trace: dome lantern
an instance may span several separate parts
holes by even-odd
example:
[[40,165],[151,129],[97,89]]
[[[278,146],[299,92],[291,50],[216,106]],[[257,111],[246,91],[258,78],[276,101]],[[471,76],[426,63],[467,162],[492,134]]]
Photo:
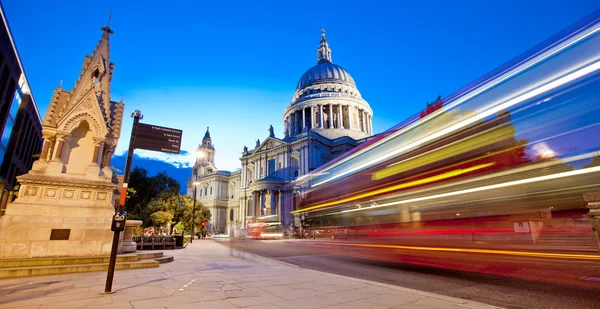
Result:
[[322,37],[321,39],[319,48],[317,52],[318,58],[317,64],[328,63],[332,63],[331,54],[331,50],[328,45],[328,43],[325,37],[325,30],[323,26],[321,29],[322,33]]

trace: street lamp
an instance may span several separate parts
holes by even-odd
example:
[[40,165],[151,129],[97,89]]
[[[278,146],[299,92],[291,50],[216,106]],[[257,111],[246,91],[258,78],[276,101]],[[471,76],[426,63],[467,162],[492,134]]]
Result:
[[191,234],[190,243],[193,243],[193,240],[195,236],[195,217],[196,205],[197,189],[197,185],[199,184],[197,180],[198,180],[198,173],[196,169],[195,176],[195,180],[193,183],[194,187],[193,200],[192,221]]
[[[190,243],[193,243],[193,240],[195,236],[195,220],[196,204],[197,194],[198,176],[198,169],[197,167],[194,171],[195,176],[195,180],[193,183],[194,187],[193,200],[192,221],[191,234]],[[198,165],[198,159],[203,157],[204,155],[203,151],[197,150],[196,153],[196,165]]]

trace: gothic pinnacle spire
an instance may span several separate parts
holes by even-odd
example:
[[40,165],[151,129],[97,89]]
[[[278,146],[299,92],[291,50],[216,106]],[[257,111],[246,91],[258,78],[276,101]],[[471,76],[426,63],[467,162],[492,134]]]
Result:
[[317,64],[319,64],[327,62],[332,63],[331,54],[331,50],[328,45],[328,43],[325,37],[325,31],[324,27],[321,27],[322,34],[321,42],[320,40],[320,45],[317,52],[318,56],[318,59]]
[[205,134],[204,139],[208,139],[212,138],[210,136],[209,130],[209,127],[207,125],[207,130]]
[[112,29],[110,28],[110,24],[112,17],[112,9],[109,14],[109,16],[107,24],[105,27],[101,27],[101,30],[104,32],[102,38],[104,40],[108,40],[110,35],[114,33]]

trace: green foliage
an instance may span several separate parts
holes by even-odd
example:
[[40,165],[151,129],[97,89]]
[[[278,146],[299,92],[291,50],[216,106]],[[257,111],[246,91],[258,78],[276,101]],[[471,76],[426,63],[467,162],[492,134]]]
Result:
[[149,216],[152,221],[154,226],[159,227],[163,227],[170,223],[173,218],[173,214],[167,211],[156,211]]
[[125,205],[125,210],[128,212],[129,218],[144,221],[144,226],[152,226],[150,225],[148,216],[153,212],[147,210],[150,201],[157,197],[164,191],[170,191],[179,192],[180,186],[177,180],[168,176],[165,171],[163,172],[151,177],[147,176],[147,171],[143,168],[139,167],[135,167],[130,174],[128,185],[127,198]]
[[[151,200],[146,209],[147,215],[151,219],[144,222],[144,226],[158,226],[156,222],[152,219],[151,214],[158,212],[168,212],[173,215],[171,229],[170,233],[172,234],[173,229],[177,224],[182,223],[185,231],[190,231],[192,223],[192,216],[194,208],[194,200],[188,196],[182,195],[179,192],[171,190],[167,190],[162,192],[155,198]],[[196,230],[199,230],[200,222],[203,220],[209,220],[211,217],[210,211],[197,201],[195,207],[196,211],[195,214]]]
[[[125,209],[128,213],[128,217],[133,220],[142,220],[144,227],[156,226],[155,227],[165,226],[171,222],[171,233],[176,225],[181,224],[184,231],[190,231],[192,224],[192,215],[194,207],[194,200],[187,196],[179,194],[180,184],[174,179],[170,177],[164,172],[158,174],[152,177],[148,177],[147,172],[144,168],[136,167],[131,171],[128,184],[127,195],[127,199],[125,205]],[[200,222],[210,220],[212,213],[200,203],[196,201],[195,224],[196,231],[200,231]],[[171,215],[169,218],[166,213]]]

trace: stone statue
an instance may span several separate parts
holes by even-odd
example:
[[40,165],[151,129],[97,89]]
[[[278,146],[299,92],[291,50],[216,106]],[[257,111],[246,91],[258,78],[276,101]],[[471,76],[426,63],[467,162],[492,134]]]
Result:
[[258,138],[256,141],[256,147],[257,149],[260,145],[260,141]]
[[270,125],[269,130],[269,137],[275,137],[274,134],[274,130],[272,125]]
[[248,152],[248,150],[247,146],[244,145],[243,150],[244,153]]

